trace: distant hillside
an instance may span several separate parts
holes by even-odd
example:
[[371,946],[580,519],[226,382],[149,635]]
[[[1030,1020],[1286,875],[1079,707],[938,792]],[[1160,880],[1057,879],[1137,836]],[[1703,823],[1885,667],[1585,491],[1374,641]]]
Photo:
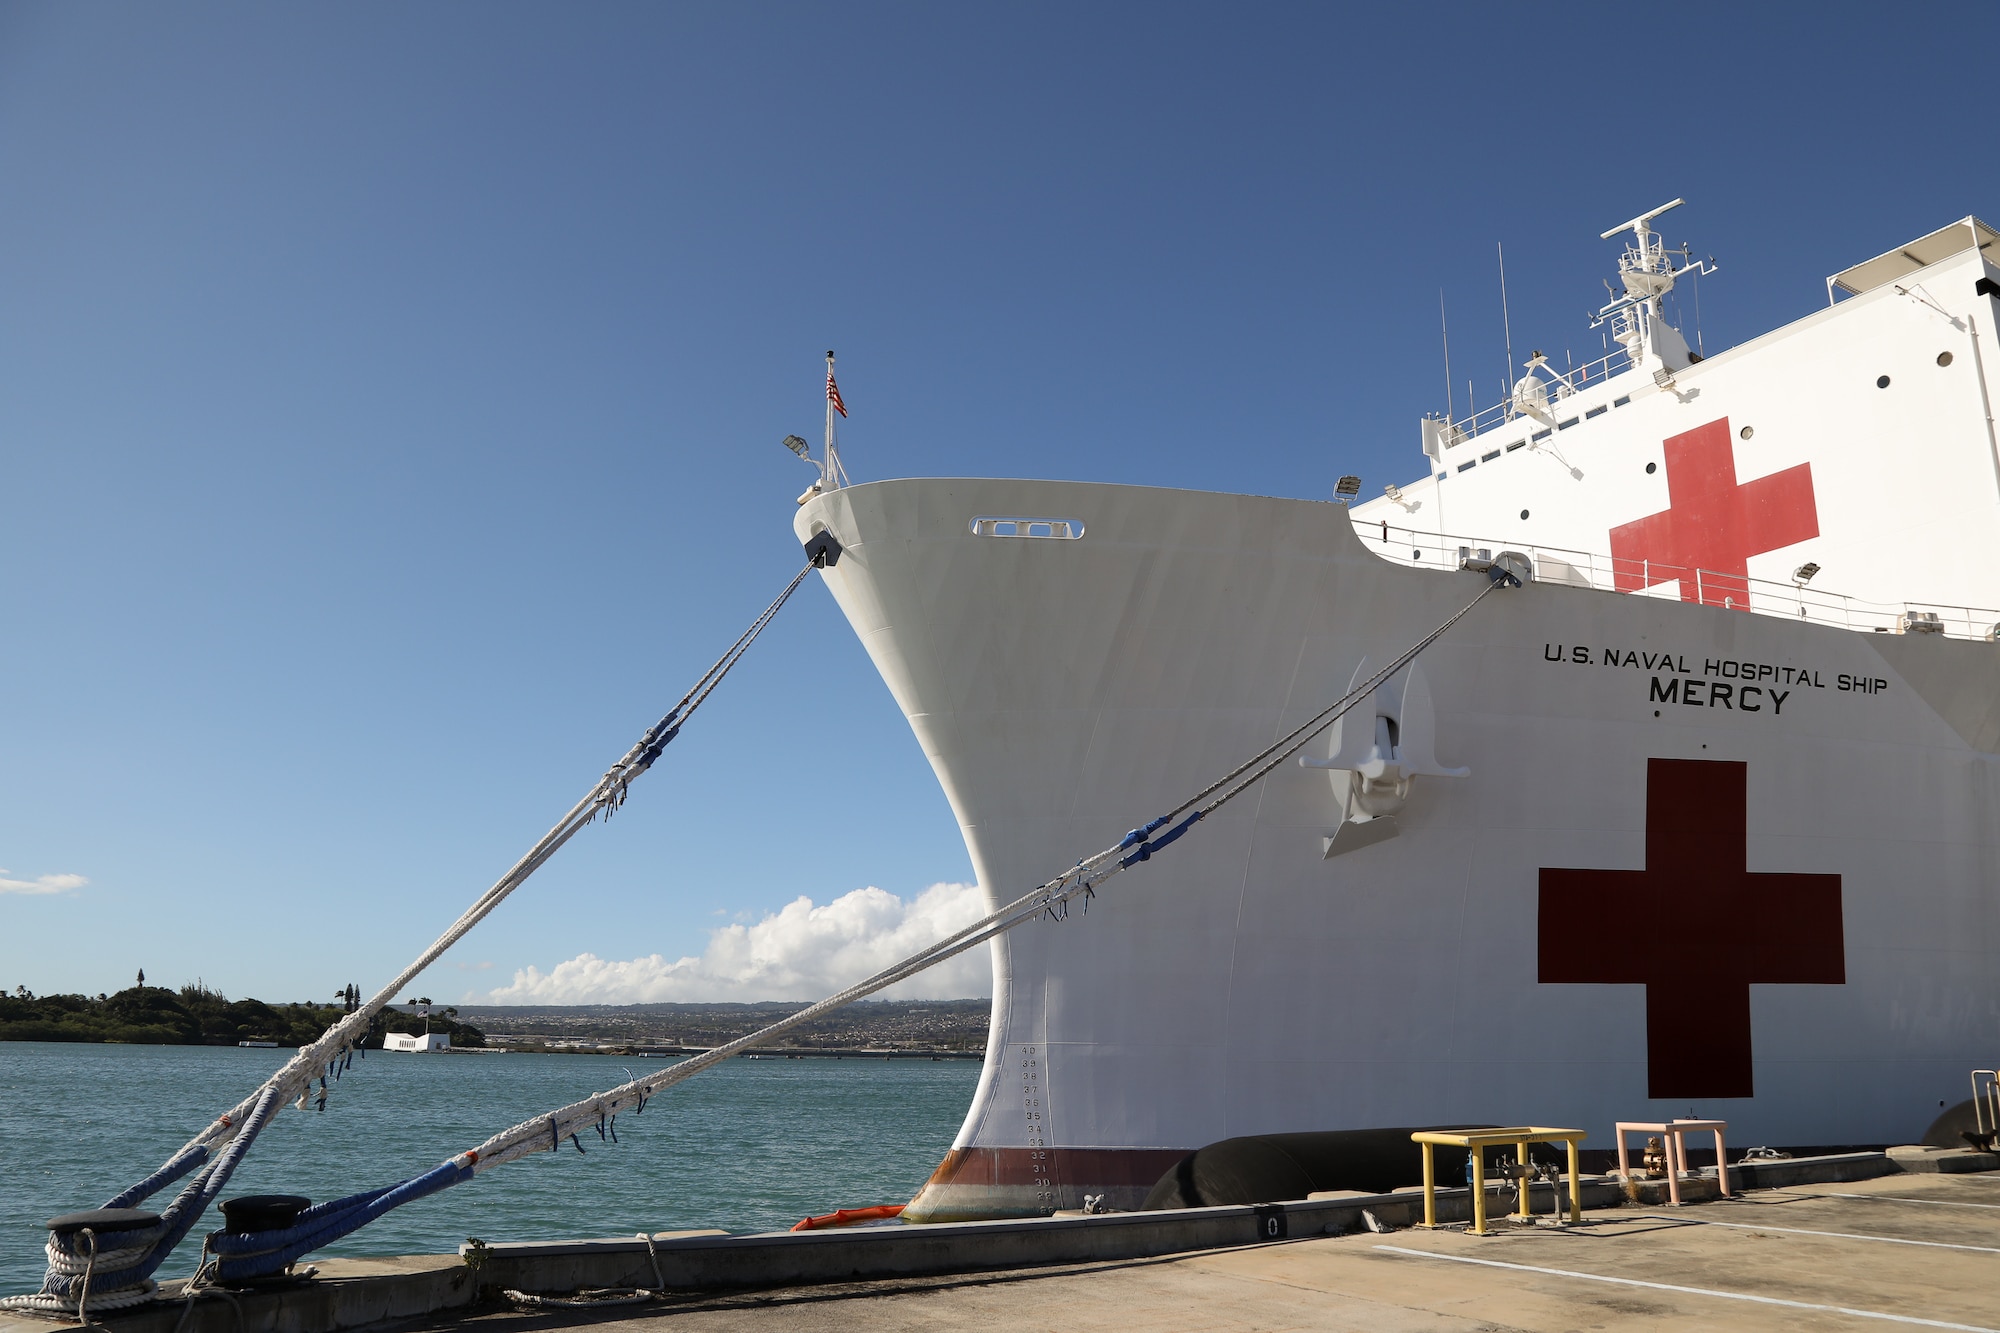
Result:
[[[588,1041],[626,1045],[714,1047],[806,1008],[803,1002],[763,1002],[759,1003],[681,1003],[563,1006],[459,1006],[460,1019],[478,1025],[494,1044],[518,1044],[518,1039]],[[870,1000],[858,1002],[790,1033],[786,1044],[800,1048],[837,1047],[915,1048],[974,1051],[984,1048],[992,1002],[980,999],[945,1001]]]
[[[176,990],[139,985],[114,994],[36,996],[22,988],[0,996],[0,1040],[232,1045],[240,1041],[270,1041],[289,1048],[311,1043],[346,1012],[343,1004],[295,1003],[271,1005],[255,999],[235,1000],[197,984]],[[715,1047],[806,1008],[803,1002],[437,1007],[430,1018],[431,1030],[449,1033],[454,1048],[494,1045],[534,1048],[568,1043],[630,1047]],[[977,1052],[986,1046],[990,1000],[943,1001],[863,1000],[792,1032],[782,1046],[800,1050],[861,1048]],[[365,1044],[379,1048],[385,1031],[422,1031],[424,1019],[392,1009],[376,1017]]]
[[[177,990],[139,985],[113,994],[36,996],[19,986],[12,994],[0,994],[0,1040],[141,1044],[234,1045],[241,1041],[271,1041],[282,1047],[302,1046],[318,1038],[347,1012],[344,1004],[292,1003],[276,1006],[251,998],[234,1001],[197,983]],[[386,1031],[415,1033],[423,1029],[424,1019],[392,1009],[375,1016],[364,1044],[378,1048]],[[450,1012],[436,1011],[430,1021],[430,1030],[449,1033],[454,1047],[479,1047],[485,1038],[476,1026],[454,1020]]]

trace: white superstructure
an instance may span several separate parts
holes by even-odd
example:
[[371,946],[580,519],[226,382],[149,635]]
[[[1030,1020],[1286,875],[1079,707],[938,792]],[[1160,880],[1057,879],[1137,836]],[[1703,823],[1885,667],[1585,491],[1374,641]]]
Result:
[[984,1075],[955,1147],[910,1211],[917,1218],[1020,1214],[1076,1206],[1086,1192],[1128,1207],[1185,1151],[1236,1134],[1473,1121],[1586,1125],[1694,1112],[1728,1118],[1733,1142],[1815,1146],[1911,1141],[1991,1056],[2000,1030],[2000,774],[1999,618],[2000,458],[1992,417],[2000,279],[1993,230],[1969,218],[1830,279],[1847,299],[1757,340],[1700,360],[1664,318],[1658,298],[1689,270],[1654,234],[1641,217],[1605,318],[1621,350],[1560,374],[1537,354],[1505,403],[1461,421],[1425,420],[1429,475],[1360,506],[1131,487],[1013,480],[915,480],[819,488],[798,509],[801,539],[830,530],[843,549],[823,574],[931,757],[989,897],[1003,902],[1201,786],[1318,710],[1469,602],[1495,559],[1534,578],[1486,603],[1302,757],[1070,918],[1018,930],[994,945],[994,1018]]
[[[1969,217],[1828,280],[1850,299],[1706,360],[1695,360],[1658,308],[1679,273],[1644,224],[1622,263],[1627,295],[1606,308],[1621,348],[1601,360],[1562,373],[1535,358],[1507,401],[1456,423],[1423,422],[1431,475],[1355,509],[1355,518],[1390,525],[1380,554],[1407,563],[1456,566],[1459,533],[1476,534],[1485,545],[1546,548],[1541,578],[1693,600],[1740,606],[1732,575],[1771,585],[1751,602],[1804,603],[1809,617],[1863,629],[1891,625],[1906,610],[1935,610],[1959,632],[1985,635],[1999,618],[1976,609],[2000,605],[2000,573],[1974,555],[2000,535],[2000,447],[1993,417],[1996,349],[1987,314],[1996,232]],[[1793,595],[1794,573],[1809,562],[1819,566],[1802,599]]]

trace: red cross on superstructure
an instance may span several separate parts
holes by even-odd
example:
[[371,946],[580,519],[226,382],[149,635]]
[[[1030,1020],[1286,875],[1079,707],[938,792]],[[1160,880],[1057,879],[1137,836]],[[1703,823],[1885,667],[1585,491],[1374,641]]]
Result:
[[1670,508],[1610,530],[1615,587],[1631,593],[1659,583],[1678,580],[1682,601],[1741,608],[1748,607],[1747,558],[1814,538],[1819,534],[1810,464],[1802,464],[1738,485],[1729,422],[1726,417],[1664,441]]
[[1716,1098],[1753,1096],[1751,984],[1845,984],[1840,875],[1748,872],[1746,763],[1653,758],[1647,768],[1645,870],[1541,869],[1539,879],[1539,982],[1546,984],[1645,984],[1650,1098]]

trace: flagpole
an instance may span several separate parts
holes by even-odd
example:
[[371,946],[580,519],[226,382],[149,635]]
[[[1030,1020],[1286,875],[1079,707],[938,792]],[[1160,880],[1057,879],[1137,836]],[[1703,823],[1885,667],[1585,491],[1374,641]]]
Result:
[[835,422],[834,389],[834,374],[835,358],[834,353],[830,348],[826,354],[828,386],[824,446],[826,484],[830,490],[844,484],[844,477],[838,458]]

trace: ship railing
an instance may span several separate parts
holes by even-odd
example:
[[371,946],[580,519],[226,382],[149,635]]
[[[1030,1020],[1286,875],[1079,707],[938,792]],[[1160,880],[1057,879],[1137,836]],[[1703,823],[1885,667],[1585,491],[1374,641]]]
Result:
[[[1558,372],[1551,361],[1547,371],[1547,387],[1551,404],[1585,392],[1631,366],[1631,359],[1622,346],[1595,360]],[[1504,427],[1525,415],[1515,406],[1510,383],[1501,401],[1448,424],[1443,433],[1447,448]]]
[[1355,530],[1377,556],[1408,567],[1458,570],[1467,556],[1489,559],[1503,550],[1519,551],[1532,559],[1537,581],[1751,612],[1862,632],[1937,633],[1947,637],[1986,640],[2000,638],[2000,610],[1938,603],[1876,602],[1799,583],[1772,581],[1731,573],[1522,542],[1460,536],[1398,526],[1390,522],[1355,519]]

